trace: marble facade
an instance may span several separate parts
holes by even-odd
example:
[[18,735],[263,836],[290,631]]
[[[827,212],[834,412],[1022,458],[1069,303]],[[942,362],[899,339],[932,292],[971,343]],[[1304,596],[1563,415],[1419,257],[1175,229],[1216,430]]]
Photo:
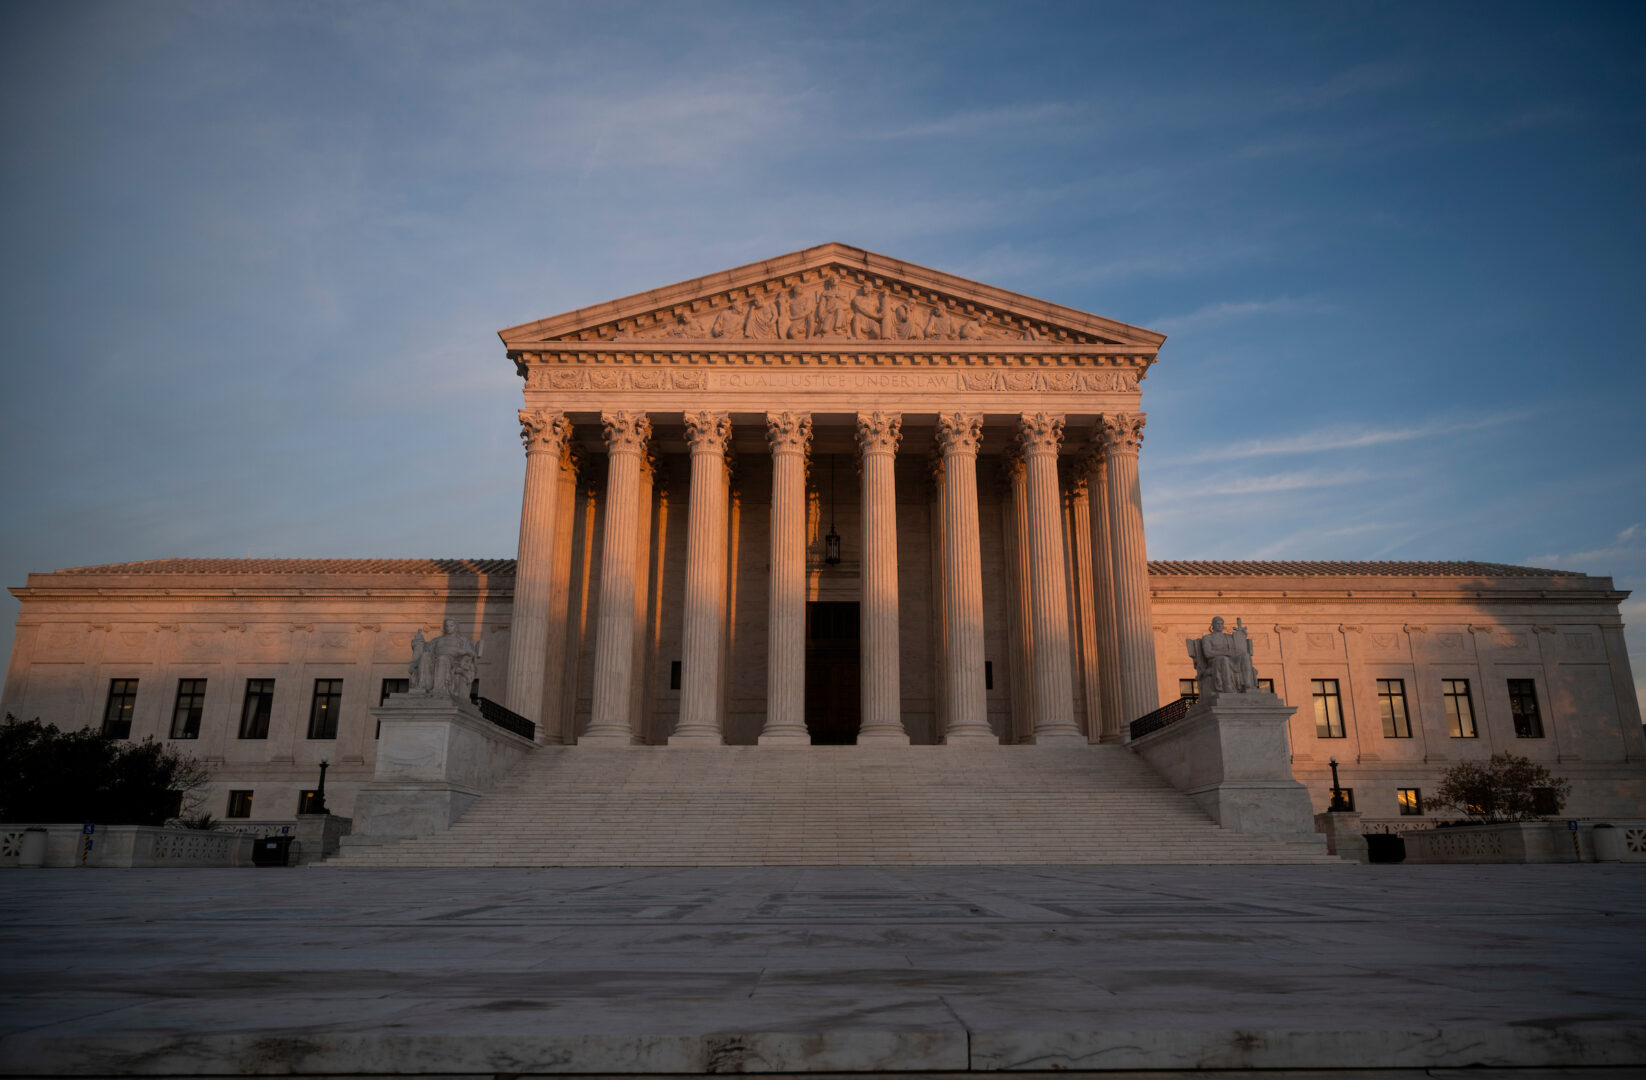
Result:
[[[832,721],[861,743],[1124,743],[1131,721],[1175,698],[1195,667],[1182,647],[1216,616],[1245,620],[1258,673],[1295,712],[1285,728],[1294,774],[1320,802],[1325,758],[1338,757],[1368,819],[1395,818],[1394,789],[1429,786],[1447,762],[1508,748],[1545,761],[1575,782],[1573,812],[1616,813],[1646,798],[1646,756],[1613,584],[1606,578],[1476,563],[1148,563],[1137,464],[1146,426],[1140,391],[1164,336],[834,243],[502,331],[500,337],[523,385],[524,484],[517,560],[167,560],[30,575],[3,696],[8,711],[72,726],[101,723],[110,679],[138,679],[131,735],[166,737],[178,678],[205,678],[207,702],[196,745],[225,791],[257,789],[255,818],[289,816],[322,755],[329,755],[328,800],[344,815],[376,759],[374,708],[388,679],[405,677],[409,639],[451,621],[479,643],[479,691],[536,723],[539,742],[644,747],[807,743]],[[342,679],[341,717],[334,740],[306,737],[310,686],[319,678]],[[1517,738],[1508,712],[1506,678],[1531,678],[1542,698],[1543,738]],[[1478,735],[1449,738],[1441,680],[1473,679]],[[276,681],[266,738],[239,738],[241,696],[249,678]],[[1413,733],[1384,739],[1376,680],[1403,679]],[[1310,689],[1322,677],[1340,687],[1343,737],[1317,738]],[[826,670],[817,637],[828,613],[849,624]]]

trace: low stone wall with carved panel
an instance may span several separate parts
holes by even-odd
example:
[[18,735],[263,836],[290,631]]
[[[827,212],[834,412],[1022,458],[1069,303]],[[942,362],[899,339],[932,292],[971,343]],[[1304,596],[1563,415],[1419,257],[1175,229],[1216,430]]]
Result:
[[93,834],[90,852],[83,851],[81,824],[53,824],[41,826],[19,825],[0,825],[0,867],[19,867],[25,830],[34,827],[47,829],[45,867],[157,868],[162,867],[226,867],[251,865],[254,836],[237,832],[178,829],[140,826],[99,826]]
[[1563,820],[1462,826],[1453,828],[1417,829],[1404,832],[1407,863],[1539,863],[1597,861],[1595,837],[1596,825],[1609,825],[1615,832],[1608,843],[1604,842],[1598,856],[1601,861],[1646,862],[1646,821],[1637,820],[1605,822],[1579,821],[1575,834]]

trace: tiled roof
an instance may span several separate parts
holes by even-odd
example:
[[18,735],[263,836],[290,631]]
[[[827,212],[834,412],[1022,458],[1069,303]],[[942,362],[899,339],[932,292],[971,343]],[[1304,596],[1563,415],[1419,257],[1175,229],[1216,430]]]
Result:
[[58,572],[71,575],[158,575],[162,574],[241,575],[285,574],[290,575],[336,574],[341,575],[513,575],[515,568],[515,559],[393,558],[172,558],[71,568]]
[[[178,558],[80,567],[57,571],[68,575],[138,575],[149,574],[252,575],[269,574],[306,575],[479,575],[514,576],[515,559],[406,558],[395,559],[209,558]],[[1278,576],[1475,577],[1585,577],[1575,572],[1472,561],[1231,561],[1169,560],[1149,562],[1151,577],[1217,576],[1268,577]]]
[[1269,576],[1486,577],[1583,577],[1587,575],[1568,571],[1471,561],[1231,561],[1170,560],[1149,562],[1151,576],[1160,577],[1225,575],[1254,577]]

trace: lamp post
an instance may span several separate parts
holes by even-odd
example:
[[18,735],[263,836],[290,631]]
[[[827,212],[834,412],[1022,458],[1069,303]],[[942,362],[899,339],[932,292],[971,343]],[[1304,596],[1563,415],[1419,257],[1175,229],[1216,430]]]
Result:
[[1328,758],[1332,776],[1331,798],[1329,808],[1330,812],[1347,812],[1350,808],[1339,785],[1338,772],[1338,764],[1335,757]]
[[310,808],[310,812],[318,814],[328,814],[324,798],[324,786],[326,772],[329,766],[329,761],[327,757],[322,757],[319,762],[320,774],[318,784]]

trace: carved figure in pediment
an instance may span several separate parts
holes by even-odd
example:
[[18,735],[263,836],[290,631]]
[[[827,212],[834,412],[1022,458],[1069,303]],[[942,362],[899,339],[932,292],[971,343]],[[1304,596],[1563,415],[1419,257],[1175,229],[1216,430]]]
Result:
[[820,336],[841,337],[849,336],[851,323],[850,305],[842,289],[837,288],[836,279],[830,277],[824,281],[823,287],[818,297],[815,311],[814,332]]
[[777,302],[779,331],[781,338],[791,340],[803,340],[810,335],[813,310],[813,298],[798,285],[791,286],[786,294],[780,294]]
[[911,305],[907,302],[902,302],[896,306],[893,316],[893,336],[898,340],[913,340],[919,337],[915,324]]
[[710,336],[716,338],[736,337],[742,332],[743,314],[734,300],[724,309],[718,312],[710,328]]
[[1251,693],[1259,690],[1253,660],[1253,648],[1246,629],[1237,617],[1236,629],[1232,633],[1225,631],[1225,619],[1216,616],[1212,621],[1209,632],[1201,637],[1186,639],[1189,654],[1194,663],[1201,693]]
[[930,313],[925,326],[923,336],[929,340],[951,339],[956,335],[957,322],[949,313],[945,305],[938,303],[930,307]]
[[778,309],[774,300],[765,296],[757,296],[750,304],[744,326],[744,336],[751,340],[774,340],[778,338]]
[[861,340],[879,340],[885,338],[884,325],[886,301],[884,292],[873,291],[865,284],[860,287],[851,302],[852,318],[851,325],[853,336]]
[[980,316],[960,325],[959,336],[962,340],[984,340],[988,328]]
[[686,312],[675,312],[673,318],[665,330],[665,336],[672,338],[691,339],[699,339],[704,336],[702,328],[698,321]]

